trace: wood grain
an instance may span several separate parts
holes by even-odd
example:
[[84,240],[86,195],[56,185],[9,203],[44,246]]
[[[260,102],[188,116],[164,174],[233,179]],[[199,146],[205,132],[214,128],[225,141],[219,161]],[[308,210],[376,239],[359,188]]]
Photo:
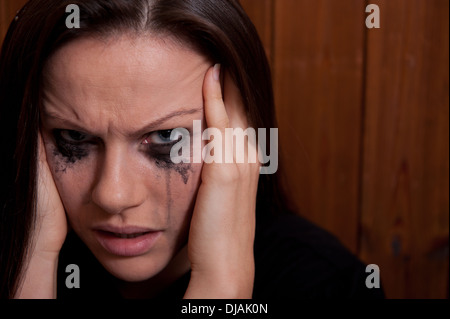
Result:
[[14,17],[15,17],[17,12],[27,1],[28,0],[16,0],[12,1],[8,0],[0,0],[0,35],[1,43],[3,43],[3,39],[6,34],[8,28],[10,23]]
[[240,2],[244,9],[247,13],[251,19],[258,31],[260,37],[265,47],[266,53],[270,62],[272,62],[273,54],[272,56],[273,44],[273,34],[274,30],[273,25],[273,10],[274,0],[241,0]]
[[280,129],[280,148],[285,160],[282,164],[289,173],[288,185],[301,214],[336,234],[347,247],[357,253],[358,207],[358,179],[360,160],[361,109],[363,88],[364,52],[364,2],[357,0],[338,1],[330,0],[277,0],[275,4],[275,20],[274,71],[277,112]]
[[449,216],[449,21],[448,13],[449,2],[445,0],[383,0],[371,2],[378,4],[381,10],[381,29],[368,31],[368,58],[366,96],[366,132],[364,140],[364,162],[362,216],[361,256],[365,261],[379,264],[388,297],[399,298],[442,298],[448,295],[448,238]]

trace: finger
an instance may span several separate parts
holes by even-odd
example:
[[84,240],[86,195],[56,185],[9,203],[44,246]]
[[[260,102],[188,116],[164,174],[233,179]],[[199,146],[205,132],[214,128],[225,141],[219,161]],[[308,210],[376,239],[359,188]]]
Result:
[[208,127],[212,127],[217,128],[221,131],[224,131],[225,128],[229,127],[229,120],[228,115],[225,108],[223,100],[221,87],[220,82],[220,71],[221,67],[220,64],[216,64],[215,66],[209,69],[206,75],[203,88],[203,92],[205,105],[205,116]]
[[233,80],[229,72],[225,72],[224,95],[224,102],[227,114],[228,114],[230,126],[233,128],[239,127],[245,130],[248,126],[248,122],[243,101],[241,94],[239,90]]
[[[233,128],[242,128],[242,130],[248,134],[245,137],[243,148],[234,148],[235,158],[244,158],[244,164],[249,163],[257,163],[258,150],[257,145],[257,131],[249,127],[249,122],[242,95],[232,78],[229,72],[225,72],[224,97],[224,102],[227,114],[228,114],[230,126]],[[259,170],[259,164],[258,167],[254,169]]]
[[[226,130],[229,126],[229,119],[224,105],[221,85],[220,80],[221,65],[217,64],[215,66],[209,69],[205,77],[203,90],[205,109],[205,116],[207,124],[207,128],[203,134],[206,134],[209,138],[213,137],[216,142],[207,145],[205,151],[206,156],[203,161],[210,164],[215,163],[223,163],[227,162],[226,158],[226,154],[232,154],[232,151],[226,151],[232,149],[232,141],[223,138]],[[203,175],[206,175],[212,172],[215,174],[226,175],[223,170],[207,171],[203,170]],[[222,137],[221,140],[217,138]],[[219,153],[219,148],[221,149]]]

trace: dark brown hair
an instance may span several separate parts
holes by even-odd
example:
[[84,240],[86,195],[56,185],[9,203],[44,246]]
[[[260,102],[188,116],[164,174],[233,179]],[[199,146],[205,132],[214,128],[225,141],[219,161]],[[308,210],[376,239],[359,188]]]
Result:
[[[36,201],[37,145],[42,74],[45,63],[54,52],[68,42],[86,36],[110,36],[122,32],[151,32],[174,37],[186,44],[195,47],[212,60],[220,63],[231,75],[242,95],[249,120],[254,127],[265,128],[276,127],[271,74],[262,44],[254,27],[237,0],[32,0],[27,3],[10,26],[3,45],[0,58],[0,140],[2,151],[0,158],[0,273],[0,298],[12,298],[18,287],[35,222]],[[284,204],[277,175],[261,175],[258,193],[257,206],[271,207],[282,210]],[[81,22],[79,30],[66,28],[66,7],[70,4],[79,5]]]

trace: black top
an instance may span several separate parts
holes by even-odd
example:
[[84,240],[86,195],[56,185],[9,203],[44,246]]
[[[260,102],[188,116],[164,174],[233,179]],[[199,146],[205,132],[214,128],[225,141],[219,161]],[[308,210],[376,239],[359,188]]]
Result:
[[[297,299],[348,298],[366,299],[373,298],[384,298],[383,290],[374,288],[370,289],[365,286],[366,278],[369,274],[365,272],[366,267],[333,236],[315,225],[296,215],[286,213],[273,216],[258,221],[256,231],[255,246],[255,278],[253,298],[293,298]],[[75,234],[70,233],[61,251],[58,269],[58,298],[64,299],[75,298],[91,299],[106,298],[111,299],[122,298],[113,284],[114,278],[102,267],[89,250]],[[182,298],[188,285],[190,274],[187,273],[164,291],[157,298]],[[80,289],[68,289],[65,284],[66,277],[70,275],[64,271],[68,264],[75,264],[79,266],[80,272]]]

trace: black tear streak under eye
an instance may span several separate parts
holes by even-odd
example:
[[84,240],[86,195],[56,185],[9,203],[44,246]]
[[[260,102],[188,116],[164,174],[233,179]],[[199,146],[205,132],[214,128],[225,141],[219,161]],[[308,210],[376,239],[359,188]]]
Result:
[[60,141],[56,143],[58,147],[53,150],[53,155],[56,156],[61,155],[65,160],[67,164],[73,164],[80,160],[88,155],[88,151],[86,148],[79,145],[75,145],[66,143]]
[[187,183],[189,179],[189,171],[191,171],[191,166],[192,165],[183,163],[177,164],[173,163],[169,156],[157,156],[159,157],[155,157],[155,162],[158,167],[164,169],[169,170],[171,169],[175,171],[180,174],[183,180],[184,184],[188,184]]
[[171,209],[173,202],[172,204],[173,201],[171,193],[171,174],[170,170],[166,170],[166,184],[167,202],[167,224],[170,225],[171,223]]
[[55,173],[66,173],[68,166],[71,165],[63,156],[56,147],[53,147],[52,152],[54,159],[54,164],[53,168]]

